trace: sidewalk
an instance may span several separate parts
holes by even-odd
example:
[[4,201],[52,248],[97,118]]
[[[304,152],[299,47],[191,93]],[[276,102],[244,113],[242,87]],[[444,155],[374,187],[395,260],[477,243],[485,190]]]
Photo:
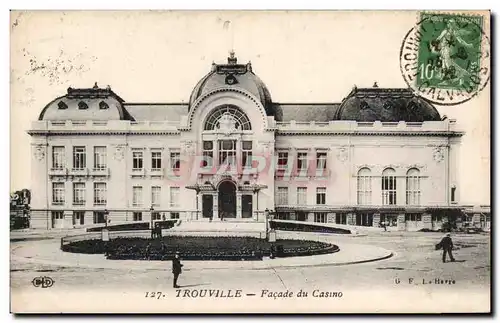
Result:
[[[278,268],[309,267],[318,266],[338,266],[375,261],[389,258],[394,254],[390,251],[376,246],[345,242],[347,237],[339,240],[337,235],[324,235],[288,232],[279,232],[279,238],[297,238],[298,233],[303,238],[334,243],[340,247],[340,251],[332,254],[311,256],[268,259],[257,261],[184,261],[186,270],[256,270]],[[168,262],[164,261],[111,260],[107,260],[102,254],[95,255],[68,253],[60,250],[60,243],[58,239],[30,241],[17,242],[12,244],[11,259],[13,263],[30,263],[60,266],[66,267],[127,269],[134,270],[164,270]]]

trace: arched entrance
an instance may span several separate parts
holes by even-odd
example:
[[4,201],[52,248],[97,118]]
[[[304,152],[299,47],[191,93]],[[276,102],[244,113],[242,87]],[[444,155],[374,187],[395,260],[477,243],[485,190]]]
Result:
[[236,187],[234,183],[230,181],[224,181],[219,185],[218,190],[218,199],[219,217],[224,218],[236,218]]

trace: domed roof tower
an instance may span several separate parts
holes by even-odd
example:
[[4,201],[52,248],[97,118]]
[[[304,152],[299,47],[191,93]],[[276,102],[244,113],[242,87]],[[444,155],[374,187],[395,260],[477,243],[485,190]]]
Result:
[[434,106],[424,99],[415,95],[409,88],[379,88],[376,83],[372,88],[359,88],[354,87],[350,94],[343,100],[335,116],[334,120],[351,120],[361,122],[371,122],[375,121],[388,122],[395,122],[404,121],[408,122],[441,121],[440,114]]
[[274,116],[275,120],[282,121],[282,112],[279,106],[273,106],[270,93],[263,81],[258,76],[253,73],[251,63],[243,64],[238,64],[233,51],[231,51],[226,64],[218,64],[212,63],[212,70],[198,82],[192,91],[189,102],[189,110],[196,100],[204,94],[221,87],[230,87],[239,88],[247,91],[254,95],[262,104],[268,116]]

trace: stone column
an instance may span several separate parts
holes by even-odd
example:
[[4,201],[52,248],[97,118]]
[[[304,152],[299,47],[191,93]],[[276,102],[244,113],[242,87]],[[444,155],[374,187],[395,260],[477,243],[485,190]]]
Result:
[[374,213],[373,216],[373,227],[379,227],[380,223],[380,213]]
[[212,193],[213,201],[213,220],[215,220],[219,218],[218,209],[218,200],[217,191],[216,193]]
[[258,221],[258,207],[257,209],[258,204],[257,199],[257,194],[255,190],[252,195],[252,219],[256,221]]
[[427,213],[423,213],[422,216],[423,228],[428,229],[432,229],[432,218],[431,214]]
[[307,222],[314,222],[314,214],[313,212],[309,212],[307,215]]
[[242,217],[242,193],[239,191],[237,191],[236,194],[236,217],[237,219],[241,219]]
[[398,214],[398,227],[397,225],[398,231],[405,231],[406,229],[405,217],[405,213],[402,213]]

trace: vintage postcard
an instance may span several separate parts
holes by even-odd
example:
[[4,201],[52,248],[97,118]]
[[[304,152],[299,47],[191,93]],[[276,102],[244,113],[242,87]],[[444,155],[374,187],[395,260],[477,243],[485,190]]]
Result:
[[10,264],[11,313],[491,313],[490,112],[490,11],[12,11],[10,26],[11,143]]

